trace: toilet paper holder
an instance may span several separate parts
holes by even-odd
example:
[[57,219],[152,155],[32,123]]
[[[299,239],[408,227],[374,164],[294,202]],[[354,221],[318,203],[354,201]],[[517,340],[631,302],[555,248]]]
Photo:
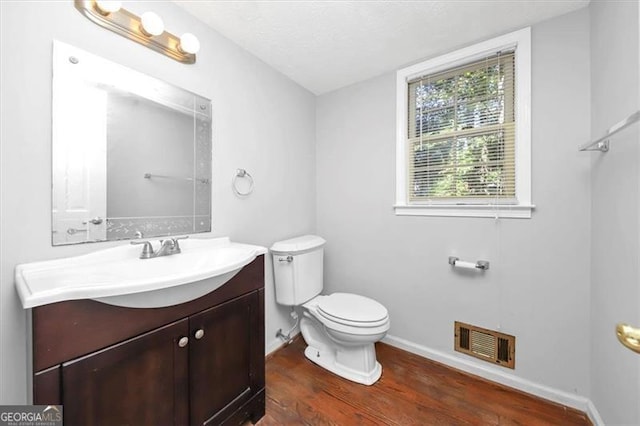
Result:
[[453,256],[449,256],[448,261],[449,264],[455,267],[458,267],[470,269],[477,269],[485,271],[489,269],[490,262],[485,260],[478,260],[474,263],[475,262],[470,262],[462,261],[457,257]]

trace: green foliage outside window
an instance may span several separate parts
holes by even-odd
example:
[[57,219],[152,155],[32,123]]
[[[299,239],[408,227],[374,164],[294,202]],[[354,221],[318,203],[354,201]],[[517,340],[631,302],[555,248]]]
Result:
[[458,69],[449,70],[410,82],[409,145],[410,166],[409,175],[409,199],[415,201],[434,199],[469,198],[511,198],[515,196],[514,144],[515,138],[513,53],[485,59]]

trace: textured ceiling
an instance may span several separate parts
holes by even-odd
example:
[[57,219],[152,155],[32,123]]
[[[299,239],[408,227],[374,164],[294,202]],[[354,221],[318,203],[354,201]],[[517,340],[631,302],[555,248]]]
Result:
[[442,53],[467,44],[517,29],[587,6],[590,0],[513,0],[385,1],[174,1],[180,6],[222,34],[315,94],[320,94],[394,70],[404,65]]

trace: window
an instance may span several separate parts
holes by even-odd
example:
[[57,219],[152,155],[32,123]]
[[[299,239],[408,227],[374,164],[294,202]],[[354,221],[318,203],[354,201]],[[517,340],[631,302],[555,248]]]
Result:
[[396,214],[417,215],[501,217],[530,217],[532,207],[530,197],[530,29],[523,30],[481,43],[398,71],[398,117]]

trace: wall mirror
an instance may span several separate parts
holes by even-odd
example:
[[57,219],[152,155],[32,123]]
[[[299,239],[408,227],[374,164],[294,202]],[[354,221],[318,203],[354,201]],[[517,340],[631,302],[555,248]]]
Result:
[[57,41],[54,43],[53,64],[52,229],[52,244],[57,245],[207,232],[211,230],[211,198],[212,158],[211,135],[211,100]]

